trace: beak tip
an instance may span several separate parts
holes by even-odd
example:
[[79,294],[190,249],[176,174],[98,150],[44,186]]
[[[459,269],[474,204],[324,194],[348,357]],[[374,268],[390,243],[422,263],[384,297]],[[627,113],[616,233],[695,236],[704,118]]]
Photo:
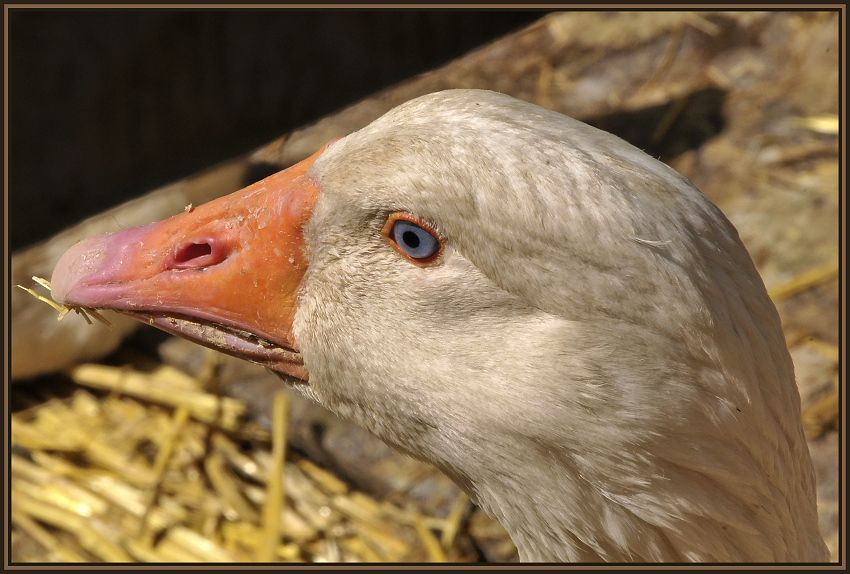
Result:
[[107,248],[109,234],[89,238],[80,241],[67,250],[58,261],[54,269],[51,279],[51,296],[57,302],[63,304],[71,302],[68,297],[71,292],[98,271],[103,265],[109,252]]

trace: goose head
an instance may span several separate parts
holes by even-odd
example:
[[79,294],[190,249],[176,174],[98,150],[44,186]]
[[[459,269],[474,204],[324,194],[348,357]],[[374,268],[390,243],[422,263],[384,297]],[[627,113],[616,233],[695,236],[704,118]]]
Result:
[[52,277],[54,298],[63,303],[117,310],[184,337],[267,366],[304,395],[363,426],[397,449],[440,467],[509,531],[524,561],[820,561],[829,557],[818,529],[813,472],[800,421],[800,400],[779,317],[737,232],[719,210],[681,175],[616,137],[549,110],[486,90],[449,90],[408,101],[357,132],[333,142],[302,163],[242,190],[160,223],[85,240],[68,250]]

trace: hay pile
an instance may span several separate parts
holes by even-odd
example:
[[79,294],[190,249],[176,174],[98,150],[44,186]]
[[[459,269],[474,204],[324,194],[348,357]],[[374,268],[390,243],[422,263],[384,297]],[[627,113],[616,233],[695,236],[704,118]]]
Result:
[[457,544],[458,529],[468,505],[465,496],[458,500],[447,519],[423,516],[416,510],[378,501],[356,490],[304,457],[285,453],[286,398],[277,394],[271,434],[245,419],[243,403],[206,392],[204,377],[192,378],[169,366],[158,366],[149,372],[84,363],[69,374],[77,385],[69,397],[60,397],[43,388],[38,390],[43,396],[27,398],[32,404],[12,414],[11,430],[14,449],[11,460],[12,552],[15,562],[277,562],[335,562],[466,561],[478,559],[474,549]]

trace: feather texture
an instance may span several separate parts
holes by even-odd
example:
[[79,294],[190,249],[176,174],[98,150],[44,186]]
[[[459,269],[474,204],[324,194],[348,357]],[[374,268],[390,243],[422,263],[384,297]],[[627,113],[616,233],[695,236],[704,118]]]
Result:
[[[478,503],[506,526],[526,561],[820,561],[828,556],[817,526],[813,473],[801,427],[799,397],[779,318],[735,229],[716,207],[678,173],[617,138],[559,114],[492,92],[457,90],[428,95],[402,105],[360,131],[330,145],[308,172],[323,190],[307,232],[309,266],[294,330],[311,377],[306,393],[340,414],[354,419],[407,453],[433,462],[464,486]],[[416,215],[443,235],[447,247],[438,264],[421,269],[396,256],[376,241],[376,229],[396,210]]]

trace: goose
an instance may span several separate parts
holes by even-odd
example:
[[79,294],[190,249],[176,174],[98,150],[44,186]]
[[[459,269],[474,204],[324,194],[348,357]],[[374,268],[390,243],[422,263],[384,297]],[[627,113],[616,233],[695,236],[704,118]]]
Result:
[[244,189],[157,223],[82,240],[64,254],[52,274],[52,295],[59,303],[115,310],[169,332],[267,367],[305,396],[364,427],[401,452],[437,465],[508,531],[524,562],[820,562],[830,557],[818,527],[814,473],[802,427],[799,392],[777,312],[737,232],[721,211],[679,173],[618,138],[558,113],[495,92],[465,89],[436,92],[404,103],[355,133],[331,142],[308,159]]

